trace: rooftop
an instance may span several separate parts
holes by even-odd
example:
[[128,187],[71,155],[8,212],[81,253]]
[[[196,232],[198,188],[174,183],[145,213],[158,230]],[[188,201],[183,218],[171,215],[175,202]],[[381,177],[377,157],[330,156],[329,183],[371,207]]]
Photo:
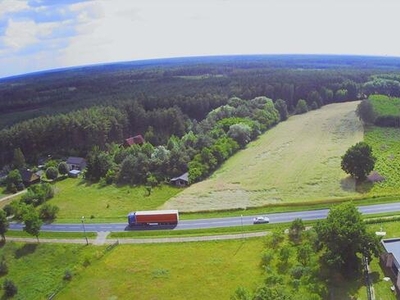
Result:
[[386,239],[382,240],[382,243],[384,247],[388,253],[392,253],[397,262],[400,263],[400,238],[395,238],[391,239]]

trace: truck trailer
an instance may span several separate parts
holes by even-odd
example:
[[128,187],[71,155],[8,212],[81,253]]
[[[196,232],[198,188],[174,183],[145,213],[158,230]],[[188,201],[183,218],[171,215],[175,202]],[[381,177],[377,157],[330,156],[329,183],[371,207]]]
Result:
[[154,224],[161,225],[176,225],[179,220],[179,215],[178,210],[157,210],[153,211],[142,211],[132,212],[128,214],[128,222],[129,226],[142,225],[150,225]]

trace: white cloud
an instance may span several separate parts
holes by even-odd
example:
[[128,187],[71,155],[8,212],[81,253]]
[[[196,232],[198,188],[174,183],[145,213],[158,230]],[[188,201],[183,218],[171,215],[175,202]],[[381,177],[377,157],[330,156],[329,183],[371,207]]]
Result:
[[28,3],[27,2],[29,1],[19,0],[1,0],[0,3],[0,19],[4,16],[10,13],[13,13],[29,9]]

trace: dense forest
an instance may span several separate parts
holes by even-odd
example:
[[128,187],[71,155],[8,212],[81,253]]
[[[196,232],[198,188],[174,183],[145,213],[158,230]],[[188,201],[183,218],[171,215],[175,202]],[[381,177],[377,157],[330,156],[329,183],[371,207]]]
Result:
[[[364,99],[373,93],[400,97],[400,59],[383,57],[283,55],[269,56],[251,56],[202,57],[129,62],[58,70],[0,79],[0,167],[11,166],[16,149],[20,149],[29,164],[36,165],[41,157],[85,156],[89,161],[88,175],[95,181],[107,175],[113,181],[136,183],[155,177],[159,180],[177,175],[190,169],[190,177],[194,181],[204,178],[224,160],[259,134],[292,114],[305,112],[330,103]],[[119,146],[127,137],[142,134],[146,142],[142,147],[123,148]],[[124,174],[131,166],[145,166],[142,176]],[[107,167],[106,171],[97,169],[100,164]]]

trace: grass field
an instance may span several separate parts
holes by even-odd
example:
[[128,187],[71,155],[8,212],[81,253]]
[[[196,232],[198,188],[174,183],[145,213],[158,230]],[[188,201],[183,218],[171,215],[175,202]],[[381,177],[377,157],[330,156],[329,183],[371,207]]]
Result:
[[263,247],[263,239],[250,239],[243,242],[238,240],[176,244],[126,245],[120,245],[102,259],[85,270],[77,280],[73,280],[57,297],[57,299],[159,299],[165,300],[172,299],[229,299],[239,285],[253,290],[262,279],[261,271],[259,267],[261,251]]
[[135,187],[125,186],[121,187],[109,186],[101,187],[99,184],[87,185],[78,179],[66,179],[55,184],[55,197],[48,202],[61,208],[57,218],[65,221],[80,222],[82,216],[89,220],[93,215],[92,221],[105,221],[108,219],[126,221],[126,216],[130,211],[155,209],[161,205],[169,198],[181,191],[180,189],[169,186],[162,186],[154,189],[149,197],[144,187]]
[[0,248],[0,256],[5,258],[8,266],[8,273],[2,276],[0,280],[1,285],[6,278],[12,280],[18,288],[18,294],[12,299],[46,299],[65,284],[63,278],[67,269],[73,273],[80,272],[87,265],[102,256],[103,251],[106,247],[98,247],[77,245],[43,244],[29,244],[8,242]]
[[387,95],[372,95],[368,97],[373,105],[375,111],[378,116],[396,116],[400,115],[400,98],[385,96]]
[[209,179],[191,186],[167,202],[162,208],[176,208],[183,211],[235,208],[263,205],[273,203],[285,203],[356,196],[355,184],[340,168],[341,157],[349,147],[363,139],[363,127],[355,114],[355,110],[359,102],[344,103],[327,105],[318,110],[309,112],[303,115],[296,115],[281,123],[264,134],[257,140],[249,144],[247,148],[233,156],[217,171]]
[[[238,286],[242,286],[251,291],[261,282],[264,276],[259,266],[265,245],[265,238],[254,238],[254,239],[190,243],[172,244],[119,245],[101,259],[82,271],[69,285],[58,294],[56,299],[174,299],[229,299]],[[341,297],[336,299],[351,299],[368,300],[363,278],[352,282],[345,282],[334,288],[334,294]],[[378,264],[376,257],[371,263],[372,279],[377,299],[394,300],[395,297],[390,290],[391,283],[383,280],[384,276]],[[367,225],[369,230],[374,231],[383,230],[387,232],[386,238],[399,236],[399,222],[387,222],[389,223]]]

